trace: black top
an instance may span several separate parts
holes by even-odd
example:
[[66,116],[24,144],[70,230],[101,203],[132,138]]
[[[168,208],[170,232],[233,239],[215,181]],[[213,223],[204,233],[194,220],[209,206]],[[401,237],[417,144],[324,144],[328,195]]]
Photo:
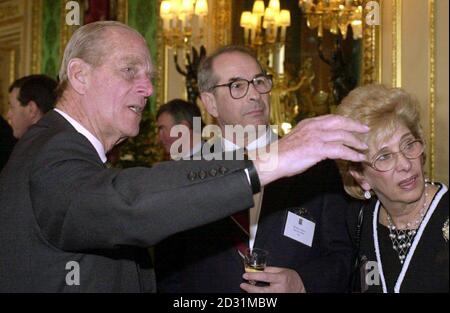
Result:
[[[448,241],[444,240],[443,228],[449,216],[449,207],[447,186],[438,183],[439,188],[422,223],[419,228],[404,264],[400,263],[397,252],[393,249],[388,228],[378,222],[380,216],[373,213],[378,213],[379,202],[376,198],[364,207],[363,221],[361,228],[361,241],[358,255],[360,260],[358,275],[358,280],[361,284],[361,292],[383,292],[383,281],[387,292],[449,292],[449,250]],[[377,245],[379,249],[379,257],[381,261],[381,268],[378,262],[376,250]],[[373,224],[375,218],[377,227],[374,233]],[[394,290],[397,283],[399,285],[398,290]],[[374,238],[377,238],[378,246],[376,242]]]

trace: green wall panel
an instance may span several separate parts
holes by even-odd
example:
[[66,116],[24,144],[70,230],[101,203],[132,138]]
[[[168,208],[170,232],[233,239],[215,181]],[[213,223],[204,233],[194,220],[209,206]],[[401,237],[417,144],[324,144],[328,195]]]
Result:
[[43,10],[43,14],[42,55],[42,62],[41,71],[46,74],[56,79],[58,73],[60,58],[59,54],[60,40],[60,11],[61,5],[60,0],[44,0]]

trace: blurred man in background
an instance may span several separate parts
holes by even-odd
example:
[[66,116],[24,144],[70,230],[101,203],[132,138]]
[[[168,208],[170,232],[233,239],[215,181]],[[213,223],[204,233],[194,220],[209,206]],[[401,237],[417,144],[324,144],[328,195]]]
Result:
[[56,100],[56,96],[55,91],[57,84],[55,80],[45,75],[29,75],[21,78],[13,82],[9,89],[9,109],[7,116],[10,121],[13,131],[14,137],[21,138],[31,125],[35,124],[46,113],[53,108]]
[[[182,157],[190,157],[200,153],[202,148],[201,131],[203,127],[203,123],[200,110],[197,105],[181,99],[174,99],[160,106],[157,113],[158,139],[164,147],[168,159],[178,159]],[[189,147],[188,152],[179,151],[174,146],[174,155],[171,154],[171,148],[174,143],[179,141],[181,137],[181,133],[175,134],[171,137],[171,129],[177,125],[185,125],[189,130],[189,135],[185,139],[189,141],[182,143],[186,146]],[[195,118],[198,118],[199,123],[198,127],[194,127]]]

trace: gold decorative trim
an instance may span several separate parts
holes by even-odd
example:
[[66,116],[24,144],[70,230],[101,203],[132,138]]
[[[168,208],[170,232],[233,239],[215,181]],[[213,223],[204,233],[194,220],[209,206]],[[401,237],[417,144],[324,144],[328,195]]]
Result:
[[17,17],[7,20],[0,21],[0,27],[6,26],[10,26],[10,25],[18,23],[22,23],[23,19],[23,17],[21,16],[19,17]]
[[159,13],[162,0],[158,0],[157,17],[157,23],[158,23],[156,39],[157,39],[157,62],[156,75],[159,79],[156,80],[156,106],[157,108],[161,105],[166,101],[167,87],[167,80],[168,76],[167,69],[168,71],[167,62],[167,49],[164,41],[162,29],[162,20]]
[[32,49],[31,72],[33,74],[37,74],[41,72],[41,66],[42,44],[42,29],[43,7],[43,0],[34,0],[32,3]]
[[393,0],[392,4],[393,4],[392,10],[393,14],[393,54],[392,58],[393,68],[392,75],[393,75],[392,79],[392,83],[393,87],[402,87],[402,26],[402,0]]
[[[381,46],[381,42],[380,37],[381,31],[381,25],[376,25],[370,26],[366,24],[368,23],[363,23],[362,55],[362,61],[361,79],[362,85],[369,84],[377,82],[381,82]],[[365,0],[363,4],[364,7],[370,0]]]
[[435,43],[436,39],[435,24],[435,0],[428,0],[429,32],[429,83],[429,137],[429,176],[432,182],[434,181],[435,175],[435,116],[436,94],[436,58]]
[[118,21],[123,23],[126,24],[128,23],[128,0],[118,0],[117,3],[117,19]]
[[0,3],[0,22],[2,23],[6,21],[10,21],[11,19],[15,19],[20,17],[23,16],[23,6],[22,2],[16,2],[8,1],[10,2]]
[[16,51],[13,47],[10,52],[10,56],[9,73],[9,84],[7,85],[10,85],[15,81],[16,77],[15,78],[16,60]]

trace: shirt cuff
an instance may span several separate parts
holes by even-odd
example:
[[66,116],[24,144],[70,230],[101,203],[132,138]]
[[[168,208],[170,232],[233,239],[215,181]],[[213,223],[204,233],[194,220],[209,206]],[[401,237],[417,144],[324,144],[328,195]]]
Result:
[[253,163],[253,161],[249,160],[245,160],[246,164],[246,168],[244,170],[246,174],[252,189],[253,194],[256,194],[260,192],[261,188],[261,186],[258,174],[256,169]]

